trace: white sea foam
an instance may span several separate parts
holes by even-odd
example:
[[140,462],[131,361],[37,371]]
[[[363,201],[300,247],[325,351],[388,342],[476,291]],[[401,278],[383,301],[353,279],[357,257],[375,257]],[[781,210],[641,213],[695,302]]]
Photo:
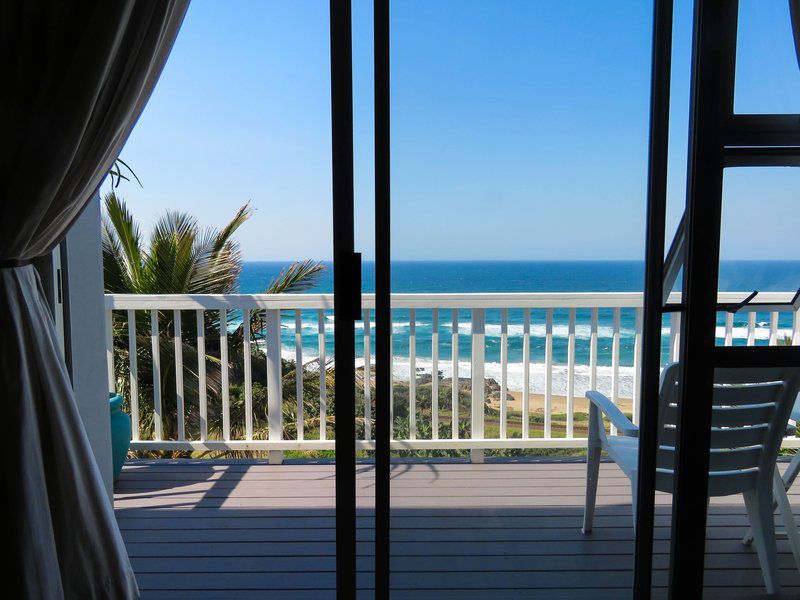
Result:
[[[753,330],[754,340],[768,340],[770,336],[769,322],[759,322]],[[577,339],[591,339],[591,326],[587,324],[576,324],[575,335]],[[485,336],[489,338],[500,338],[502,327],[498,324],[485,324]],[[508,324],[508,338],[521,338],[524,333],[524,326],[520,324]],[[543,338],[546,334],[546,325],[531,323],[530,334],[532,338]],[[304,320],[301,328],[302,332],[310,335],[319,332],[317,321]],[[569,330],[567,325],[554,324],[552,330],[553,338],[567,338]],[[393,325],[393,333],[408,334],[410,330],[410,321],[395,321]],[[431,323],[416,321],[417,336],[431,336]],[[731,331],[733,339],[748,339],[748,328],[744,326],[735,326]],[[612,338],[614,329],[609,326],[599,326],[597,332],[598,338]],[[459,323],[458,331],[460,335],[470,336],[471,332],[471,323]],[[791,328],[779,328],[776,335],[779,340],[792,335]],[[448,324],[441,324],[439,329],[440,337],[452,334],[452,327]],[[629,328],[620,328],[620,338],[632,338],[635,334],[634,330]],[[726,334],[724,326],[717,326],[714,333],[718,339],[724,339]],[[284,329],[294,330],[294,323],[284,319],[283,325]],[[326,320],[325,328],[326,332],[333,332],[334,324]],[[355,329],[363,332],[364,322],[356,322]],[[670,327],[662,327],[662,335],[670,336]],[[370,328],[375,331],[375,321],[370,321]]]
[[[575,330],[575,336],[579,339],[591,339],[591,329],[590,325],[577,324]],[[430,336],[432,329],[431,322],[416,321],[416,331],[418,336]],[[501,338],[501,326],[497,324],[485,324],[485,336],[491,338]],[[300,329],[305,333],[311,334],[320,331],[316,320],[304,320]],[[509,324],[507,330],[509,338],[522,337],[524,333],[524,326],[520,324]],[[409,333],[411,324],[407,321],[395,321],[392,325],[393,333]],[[546,333],[546,325],[532,323],[529,330],[531,337],[544,337]],[[552,336],[557,337],[567,337],[569,333],[568,325],[554,324],[552,328]],[[599,326],[597,332],[599,338],[611,338],[613,334],[613,328],[609,326]],[[470,336],[472,331],[470,323],[459,323],[458,329],[459,335]],[[440,324],[439,330],[440,336],[453,334],[451,324]],[[626,328],[620,328],[620,337],[633,337],[634,330]],[[326,332],[334,331],[335,325],[326,318],[325,327]],[[282,324],[285,329],[294,330],[294,323],[285,319]],[[355,324],[356,330],[363,331],[364,323],[358,320]],[[374,332],[375,322],[370,320],[370,327]]]
[[[613,368],[608,366],[597,366],[597,384],[592,388],[590,366],[576,364],[574,374],[574,392],[576,397],[584,395],[589,389],[596,389],[608,395],[612,394],[612,384]],[[544,363],[530,363],[529,392],[544,395],[546,387],[546,368]],[[524,387],[524,371],[522,363],[508,363],[507,368],[507,389],[511,391],[522,391]],[[563,365],[552,365],[552,393],[556,395],[567,395],[568,369]],[[619,397],[632,398],[634,368],[621,366],[619,370]],[[408,359],[395,357],[393,365],[393,374],[396,380],[409,381],[410,365]],[[485,377],[501,382],[501,363],[488,361],[485,365]],[[438,369],[443,379],[451,379],[453,375],[452,360],[439,360]],[[429,358],[416,359],[417,375],[432,374],[432,363]],[[471,378],[471,363],[467,361],[458,361],[458,378]],[[294,360],[294,349],[284,348],[283,355],[285,359]],[[314,353],[306,353],[303,360],[307,362],[317,358]],[[357,358],[355,362],[356,368],[364,367],[364,358]]]

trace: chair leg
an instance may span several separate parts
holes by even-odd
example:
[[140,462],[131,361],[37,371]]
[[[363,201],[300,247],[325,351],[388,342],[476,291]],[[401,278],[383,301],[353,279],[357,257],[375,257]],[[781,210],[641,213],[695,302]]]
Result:
[[[788,491],[794,482],[800,472],[800,452],[798,452],[792,459],[781,478],[783,483],[784,490]],[[752,544],[753,539],[752,530],[749,528],[742,540],[742,544],[749,546]],[[780,473],[779,472],[776,466],[776,473]],[[774,508],[778,506],[776,501]]]
[[776,467],[774,474],[773,485],[773,492],[776,502],[781,514],[782,519],[797,568],[800,570],[800,533],[794,518],[793,512],[786,493],[785,483]]
[[587,464],[586,496],[582,532],[586,534],[592,531],[599,472],[599,468],[601,455],[601,451],[599,447],[589,447],[588,451]]
[[599,412],[596,407],[590,406],[590,412],[589,435],[588,443],[587,464],[586,493],[584,517],[583,521],[582,532],[586,535],[592,531],[600,464],[601,452],[598,427],[603,426],[598,424],[600,417]]
[[771,486],[764,489],[760,489],[748,491],[743,494],[753,534],[753,538],[766,587],[767,593],[774,594],[780,590],[777,561],[777,548],[775,536],[773,512],[773,496]]

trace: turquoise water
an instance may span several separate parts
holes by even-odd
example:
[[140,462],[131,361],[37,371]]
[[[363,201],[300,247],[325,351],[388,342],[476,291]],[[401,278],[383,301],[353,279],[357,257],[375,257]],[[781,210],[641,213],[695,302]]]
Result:
[[[630,292],[643,290],[644,263],[631,261],[527,261],[509,262],[395,262],[392,267],[392,288],[395,293],[524,292]],[[792,291],[800,287],[800,261],[738,261],[722,263],[719,284],[720,291]],[[545,326],[544,309],[531,311],[531,390],[542,388],[544,378]],[[625,394],[631,383],[634,337],[634,309],[621,309],[620,321],[621,394]],[[509,388],[521,388],[522,333],[523,323],[522,310],[509,309]],[[245,293],[263,292],[270,281],[288,263],[270,262],[246,262],[240,280],[240,292]],[[576,385],[579,390],[588,377],[590,320],[590,310],[578,309],[576,313]],[[393,338],[396,374],[407,377],[409,315],[407,310],[394,310]],[[613,317],[612,309],[600,309],[598,317],[598,360],[601,382],[610,375]],[[423,371],[430,367],[432,318],[430,310],[416,310],[417,367]],[[487,373],[499,372],[500,348],[500,310],[486,310],[486,351]],[[568,311],[556,309],[553,316],[553,358],[556,365],[566,365]],[[439,354],[444,375],[451,373],[451,310],[441,309],[439,313]],[[460,376],[468,376],[470,352],[470,310],[459,310],[459,348]],[[303,314],[303,345],[305,359],[317,356],[317,312],[309,311]],[[294,317],[287,312],[284,316],[282,338],[285,354],[294,356]],[[757,345],[767,343],[769,314],[758,313]],[[374,292],[374,263],[364,263],[362,276],[364,292]],[[312,292],[333,292],[332,269],[330,265]],[[333,356],[333,315],[329,312],[326,316],[326,353]],[[779,337],[791,331],[791,316],[785,313],[779,321]],[[735,315],[734,331],[742,335],[747,324],[747,315]],[[719,316],[717,335],[723,336],[724,316]],[[662,359],[667,360],[668,338],[664,335]],[[356,355],[363,356],[363,344],[359,339]],[[555,394],[559,391],[559,376],[554,376]]]

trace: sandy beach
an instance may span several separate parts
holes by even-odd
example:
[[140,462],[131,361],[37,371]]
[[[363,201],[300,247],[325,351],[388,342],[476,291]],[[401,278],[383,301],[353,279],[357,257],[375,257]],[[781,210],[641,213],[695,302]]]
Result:
[[[507,406],[509,411],[522,411],[522,391],[508,391]],[[532,393],[529,396],[529,405],[531,413],[544,413],[544,395]],[[567,396],[551,395],[552,413],[557,414],[562,413],[566,413],[567,407]],[[586,398],[582,396],[574,398],[574,413],[588,413],[588,402]],[[632,410],[632,400],[627,398],[618,398],[618,404],[622,411],[627,414],[631,414]],[[499,399],[492,399],[489,404],[494,408],[499,409]]]

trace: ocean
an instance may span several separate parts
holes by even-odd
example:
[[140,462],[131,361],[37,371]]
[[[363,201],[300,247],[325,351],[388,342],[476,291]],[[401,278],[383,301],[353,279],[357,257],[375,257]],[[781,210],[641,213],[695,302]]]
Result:
[[[584,292],[634,292],[643,290],[644,264],[637,261],[460,261],[403,262],[392,263],[392,290],[397,293]],[[719,291],[794,291],[800,287],[800,261],[731,261],[722,263],[719,281]],[[523,388],[523,311],[510,309],[508,313],[508,388],[513,391]],[[553,394],[566,394],[566,382],[568,310],[555,309],[553,317]],[[620,317],[620,397],[631,397],[633,383],[634,309],[622,309]],[[530,358],[530,392],[544,392],[545,317],[543,309],[531,312]],[[582,395],[589,385],[590,310],[576,311],[575,392]],[[600,309],[598,316],[598,389],[609,393],[611,384],[612,309]],[[408,354],[410,321],[408,310],[393,310],[394,377],[405,379],[409,376]],[[240,278],[240,293],[261,293],[288,262],[245,262]],[[486,311],[486,376],[500,380],[500,309]],[[416,310],[416,364],[418,373],[431,372],[431,310]],[[441,309],[439,313],[439,368],[445,378],[452,377],[451,310]],[[470,310],[459,310],[459,377],[469,377],[471,348]],[[304,362],[318,356],[317,320],[315,310],[303,314],[303,336]],[[282,318],[282,341],[284,356],[294,359],[294,316],[287,311]],[[769,315],[759,313],[757,317],[756,344],[767,344],[769,335]],[[374,263],[364,262],[361,282],[364,292],[374,292]],[[312,293],[333,292],[332,265],[327,268]],[[333,311],[326,315],[326,354],[333,357]],[[747,315],[734,316],[734,337],[743,337],[747,324]],[[782,313],[779,323],[779,338],[791,333],[791,315]],[[665,320],[661,362],[668,361],[668,324]],[[359,340],[356,348],[359,364],[363,364],[363,343]],[[719,339],[724,335],[724,316],[720,315],[717,330]],[[357,336],[364,326],[357,322]]]

